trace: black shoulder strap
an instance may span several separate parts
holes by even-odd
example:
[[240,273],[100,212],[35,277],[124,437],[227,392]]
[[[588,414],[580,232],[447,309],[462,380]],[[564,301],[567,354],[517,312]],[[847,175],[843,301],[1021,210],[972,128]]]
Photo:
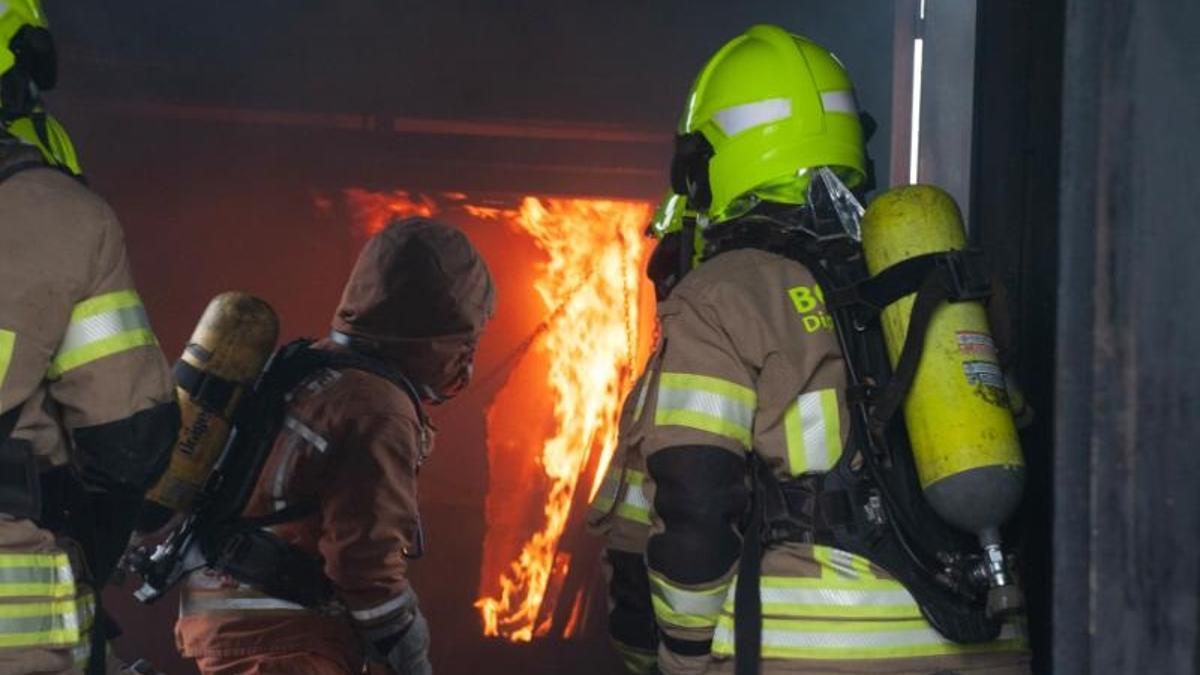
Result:
[[974,250],[955,250],[915,256],[900,262],[869,278],[852,285],[828,290],[826,296],[830,310],[836,315],[839,309],[856,310],[871,322],[889,305],[906,296],[915,292],[915,297],[902,350],[888,383],[873,399],[869,423],[870,431],[875,438],[883,433],[900,407],[912,386],[924,347],[926,334],[935,312],[944,302],[957,302],[987,299],[991,294],[991,285],[982,263],[982,252]]
[[419,393],[411,380],[398,370],[379,359],[354,352],[338,352],[310,349],[319,355],[319,367],[327,367],[335,370],[346,369],[358,370],[376,375],[390,382],[409,397],[420,419],[421,425],[427,425],[427,420]]

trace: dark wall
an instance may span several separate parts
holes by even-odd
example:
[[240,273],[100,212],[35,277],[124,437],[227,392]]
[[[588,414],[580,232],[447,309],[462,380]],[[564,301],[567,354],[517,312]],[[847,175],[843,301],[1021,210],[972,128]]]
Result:
[[1200,25],[1200,4],[1185,0],[1114,0],[1103,2],[1067,1],[1062,138],[1061,260],[1057,368],[1059,418],[1055,437],[1055,593],[1054,597],[1055,673],[1194,673],[1200,671],[1200,541],[1200,395],[1195,384],[1200,380],[1200,269],[1200,246],[1193,206],[1200,183],[1200,89],[1194,86],[1200,68],[1194,26]]
[[[48,3],[61,54],[59,89],[48,99],[71,132],[95,187],[112,202],[125,227],[134,270],[165,353],[174,358],[210,296],[234,287],[260,294],[279,309],[285,337],[323,333],[358,245],[339,195],[346,187],[480,193],[592,195],[654,200],[664,192],[673,131],[692,77],[716,47],[755,22],[770,21],[814,38],[839,54],[857,82],[861,102],[881,122],[873,149],[877,167],[888,167],[892,21],[890,5],[873,0],[793,2],[504,2],[266,1],[216,4],[75,0]],[[439,448],[423,471],[422,500],[430,542],[429,556],[413,567],[413,579],[432,618],[434,658],[441,672],[468,672],[487,662],[498,672],[559,673],[568,659],[573,672],[611,672],[604,637],[594,629],[580,644],[515,647],[481,639],[475,608],[487,479],[483,412],[504,374],[438,412]],[[518,285],[537,258],[517,235],[496,226],[469,229],[501,281],[500,316],[480,348],[480,373],[492,371],[532,330],[539,317],[511,309],[528,294]],[[170,673],[190,672],[173,654],[171,600],[147,610],[112,599],[126,630],[120,652],[150,656]],[[412,123],[401,132],[391,130],[395,117]]]

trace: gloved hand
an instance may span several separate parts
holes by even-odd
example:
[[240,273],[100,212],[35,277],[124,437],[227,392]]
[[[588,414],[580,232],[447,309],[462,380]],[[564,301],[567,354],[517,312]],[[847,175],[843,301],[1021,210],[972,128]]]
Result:
[[386,663],[391,672],[397,675],[433,675],[428,653],[430,641],[429,626],[421,611],[416,593],[409,587],[393,601],[398,605],[386,616],[377,618],[370,623],[356,623],[356,629],[368,647],[370,658],[376,662]]
[[432,666],[428,656],[430,637],[428,623],[418,607],[414,607],[415,615],[410,625],[398,639],[387,654],[387,662],[397,675],[432,675]]

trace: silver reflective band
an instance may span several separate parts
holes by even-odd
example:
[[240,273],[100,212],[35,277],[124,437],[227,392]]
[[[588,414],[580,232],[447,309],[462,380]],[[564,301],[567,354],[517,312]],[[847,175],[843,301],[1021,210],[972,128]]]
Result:
[[124,307],[107,311],[80,319],[73,320],[68,327],[59,349],[59,354],[64,354],[72,350],[133,330],[150,328],[148,317],[143,306],[139,305]]
[[72,570],[69,565],[43,566],[5,566],[0,563],[0,584],[42,584],[47,585],[74,584],[74,578]]
[[838,589],[768,587],[764,586],[760,590],[763,605],[816,605],[849,607],[866,606],[886,606],[913,605],[915,602],[909,592],[903,588],[887,590],[866,589],[862,590]]
[[822,92],[821,97],[823,107],[826,113],[834,112],[855,115],[859,114],[854,94],[852,90],[841,90],[837,91]]
[[642,484],[640,480],[635,481],[631,479],[627,483],[623,501],[627,505],[639,510],[648,512],[651,505],[641,487]]
[[314,447],[320,452],[325,452],[328,444],[327,440],[318,434],[305,424],[294,417],[288,415],[285,420],[285,427],[298,435]]
[[305,606],[275,598],[265,597],[263,598],[186,598],[183,604],[183,612],[224,611],[267,610],[305,610]]
[[733,136],[754,127],[788,118],[792,115],[791,99],[786,98],[773,98],[726,108],[713,114],[713,119],[726,136]]
[[822,562],[827,562],[829,568],[833,570],[837,575],[849,579],[858,579],[860,576],[860,572],[855,566],[855,556],[848,552],[838,549],[828,549],[828,559]]
[[827,471],[832,464],[826,441],[826,422],[822,402],[822,391],[817,391],[804,394],[799,397],[797,403],[801,424],[807,471]]
[[354,619],[362,622],[374,620],[394,612],[404,607],[412,601],[411,594],[406,592],[376,606],[362,610],[351,610],[350,613]]
[[663,410],[686,410],[699,413],[731,423],[748,431],[752,428],[754,413],[754,409],[730,397],[715,393],[691,388],[677,388],[663,384],[658,394],[658,409]]
[[654,579],[653,588],[660,597],[674,612],[695,616],[715,617],[720,611],[725,599],[726,593],[723,588],[711,591],[689,591],[673,587],[664,583],[659,579]]

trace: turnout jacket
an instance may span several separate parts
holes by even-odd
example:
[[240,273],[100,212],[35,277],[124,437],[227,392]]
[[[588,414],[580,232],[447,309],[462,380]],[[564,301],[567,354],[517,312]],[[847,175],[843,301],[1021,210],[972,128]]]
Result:
[[[411,399],[387,379],[358,369],[318,370],[293,390],[281,433],[274,444],[244,513],[249,516],[262,516],[311,501],[318,505],[314,514],[269,528],[286,541],[320,560],[337,596],[335,606],[313,610],[257,592],[227,576],[204,569],[191,574],[184,589],[176,632],[178,645],[184,655],[194,657],[236,657],[273,652],[312,652],[342,664],[350,672],[357,672],[366,657],[356,634],[392,620],[405,607],[404,598],[409,587],[405,552],[415,552],[420,528],[417,498],[417,473],[431,450],[432,436]],[[328,341],[321,341],[317,348],[340,349]]]
[[[42,164],[41,152],[9,137],[0,142],[0,213],[0,414],[22,407],[12,438],[1,444],[4,495],[29,492],[21,473],[31,460],[38,473],[69,466],[94,500],[115,498],[98,506],[63,502],[61,496],[41,487],[43,505],[38,515],[6,513],[18,507],[0,505],[0,671],[65,672],[86,662],[93,603],[89,578],[114,564],[132,525],[132,518],[113,515],[136,509],[142,494],[161,474],[179,422],[172,380],[131,275],[122,229],[108,204],[76,179]],[[87,563],[74,543],[64,550],[65,535],[98,538],[107,533],[102,562],[94,554],[100,549],[90,547]],[[39,526],[50,509],[73,511],[76,528],[68,533],[55,524],[53,532]]]
[[[733,672],[735,575],[742,545],[741,522],[749,500],[746,453],[757,453],[781,479],[828,471],[844,453],[849,431],[844,360],[820,288],[804,265],[769,252],[747,249],[722,253],[689,273],[659,307],[662,340],[640,384],[628,401],[618,451],[593,508],[593,523],[608,539],[612,635],[632,672],[650,672],[652,651],[657,644],[657,667],[664,673]],[[920,610],[904,587],[871,561],[822,544],[785,543],[767,549],[762,563],[763,672],[880,673],[925,673],[962,668],[972,672],[1027,673],[1024,641],[1011,625],[995,643],[967,647],[947,641],[922,618]],[[656,631],[643,619],[652,612]]]

